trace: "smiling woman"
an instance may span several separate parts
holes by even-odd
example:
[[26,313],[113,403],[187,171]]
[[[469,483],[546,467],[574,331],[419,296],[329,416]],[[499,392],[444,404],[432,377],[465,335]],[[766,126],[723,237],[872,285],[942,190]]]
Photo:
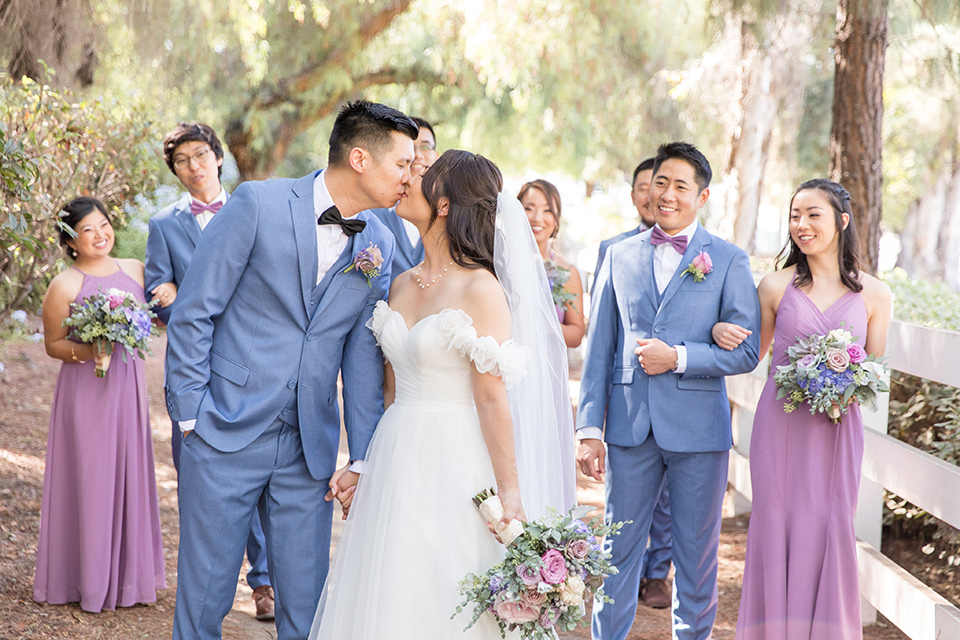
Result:
[[561,212],[561,204],[559,192],[553,184],[543,179],[539,179],[527,183],[521,188],[518,197],[525,211],[543,260],[549,284],[567,347],[574,348],[581,344],[585,331],[582,297],[583,293],[582,283],[577,269],[567,262],[551,247],[559,232]]
[[42,305],[46,354],[62,361],[51,410],[33,599],[55,605],[79,601],[82,610],[93,612],[155,601],[157,589],[166,587],[143,360],[135,357],[116,358],[104,377],[96,377],[94,368],[104,360],[102,349],[72,340],[62,322],[71,314],[71,304],[112,288],[131,293],[139,303],[145,302],[143,264],[136,260],[119,260],[109,257],[114,243],[113,229],[102,202],[84,196],[69,203],[60,214],[61,228],[60,241],[75,264],[52,280]]

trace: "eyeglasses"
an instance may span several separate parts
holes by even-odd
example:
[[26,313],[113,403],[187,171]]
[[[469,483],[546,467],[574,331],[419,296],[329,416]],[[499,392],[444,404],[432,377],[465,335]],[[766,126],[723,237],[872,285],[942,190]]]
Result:
[[192,160],[198,165],[202,165],[206,159],[208,155],[213,150],[208,147],[208,148],[201,150],[190,156],[181,156],[177,158],[173,162],[175,169],[180,170],[187,168]]
[[424,152],[432,151],[436,149],[436,144],[423,143],[416,146],[416,150],[420,151],[426,153]]

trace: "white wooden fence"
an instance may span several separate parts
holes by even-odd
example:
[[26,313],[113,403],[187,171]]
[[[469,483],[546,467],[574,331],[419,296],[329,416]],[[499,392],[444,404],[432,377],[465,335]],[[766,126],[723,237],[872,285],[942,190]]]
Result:
[[[864,456],[856,522],[861,593],[864,623],[874,622],[877,610],[914,640],[960,640],[960,610],[880,553],[883,489],[892,491],[954,527],[960,528],[960,467],[945,462],[887,435],[888,398],[885,394],[876,413],[864,414],[866,430]],[[960,333],[927,328],[894,321],[891,325],[887,347],[888,363],[892,369],[960,388]],[[728,390],[733,411],[734,447],[730,454],[729,481],[734,490],[734,509],[739,513],[749,511],[751,496],[748,453],[754,412],[768,371],[767,361],[751,374],[727,378]]]

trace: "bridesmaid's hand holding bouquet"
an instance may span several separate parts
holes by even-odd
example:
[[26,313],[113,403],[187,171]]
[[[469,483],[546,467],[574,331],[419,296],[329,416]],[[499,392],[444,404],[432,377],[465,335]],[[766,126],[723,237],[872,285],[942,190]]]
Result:
[[96,377],[104,377],[109,366],[114,342],[124,346],[123,358],[126,362],[126,352],[135,353],[145,359],[144,352],[149,353],[149,337],[159,334],[152,321],[156,316],[150,309],[148,304],[139,302],[132,293],[111,287],[105,293],[101,291],[94,295],[83,299],[82,303],[70,303],[71,315],[63,321],[62,326],[69,327],[68,337],[83,343],[95,345],[97,352],[103,355],[95,369]]

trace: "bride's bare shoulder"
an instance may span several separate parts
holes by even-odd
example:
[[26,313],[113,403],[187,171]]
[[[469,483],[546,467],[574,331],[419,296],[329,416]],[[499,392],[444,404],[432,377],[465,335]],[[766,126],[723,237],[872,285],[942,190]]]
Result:
[[479,335],[491,335],[500,341],[507,339],[510,335],[510,312],[503,289],[495,276],[485,269],[472,269],[463,274],[461,308],[472,318]]

